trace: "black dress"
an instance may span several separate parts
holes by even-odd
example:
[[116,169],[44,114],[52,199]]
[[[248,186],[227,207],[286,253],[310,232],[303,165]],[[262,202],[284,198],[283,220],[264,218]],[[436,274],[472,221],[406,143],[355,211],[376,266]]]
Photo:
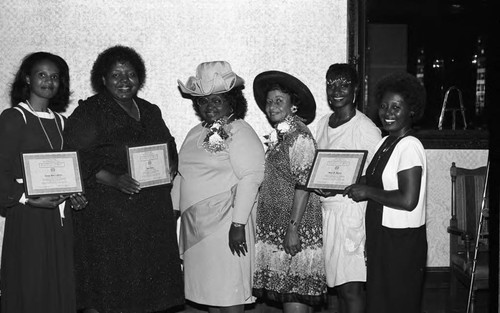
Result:
[[[20,313],[45,312],[62,313],[75,312],[75,302],[73,264],[72,210],[67,207],[64,212],[66,218],[62,219],[59,209],[44,209],[18,203],[24,191],[23,185],[17,182],[22,178],[20,152],[48,152],[61,150],[61,136],[56,126],[62,131],[63,118],[59,115],[54,118],[37,118],[24,103],[16,107],[4,110],[0,116],[0,210],[6,218],[2,251],[1,284],[2,295],[1,300],[1,313]],[[41,121],[54,149],[53,151],[39,122]]]
[[139,98],[135,99],[140,112],[140,121],[133,120],[108,94],[97,94],[80,103],[68,120],[65,135],[67,149],[74,149],[79,151],[82,173],[88,205],[85,209],[74,213],[75,244],[75,264],[77,287],[77,308],[94,308],[101,313],[110,312],[154,312],[182,304],[184,300],[181,270],[176,233],[176,224],[173,212],[170,194],[170,187],[166,185],[144,188],[137,194],[130,196],[111,187],[97,183],[95,175],[102,169],[117,174],[128,173],[126,147],[159,143],[169,143],[172,163],[177,164],[177,154],[174,140],[164,122],[160,110],[157,106]]

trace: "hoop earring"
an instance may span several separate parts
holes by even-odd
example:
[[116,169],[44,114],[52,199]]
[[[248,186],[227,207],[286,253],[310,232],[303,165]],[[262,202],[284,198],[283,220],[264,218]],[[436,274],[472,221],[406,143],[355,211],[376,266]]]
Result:
[[298,110],[298,109],[295,105],[291,107],[291,111],[292,113],[296,113]]

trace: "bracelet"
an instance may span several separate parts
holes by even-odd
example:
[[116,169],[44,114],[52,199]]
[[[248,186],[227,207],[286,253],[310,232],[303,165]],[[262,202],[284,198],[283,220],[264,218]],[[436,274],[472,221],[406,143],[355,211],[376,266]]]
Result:
[[243,227],[245,226],[245,224],[235,223],[237,222],[232,222],[232,226],[236,228]]

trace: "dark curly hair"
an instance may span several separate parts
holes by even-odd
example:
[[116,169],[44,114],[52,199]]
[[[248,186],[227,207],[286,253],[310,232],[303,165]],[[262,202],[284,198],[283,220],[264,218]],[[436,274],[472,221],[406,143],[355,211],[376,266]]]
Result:
[[[248,108],[247,101],[243,94],[244,85],[236,87],[227,92],[218,94],[224,98],[224,100],[228,101],[233,110],[233,114],[236,119],[244,119],[246,115]],[[198,117],[202,120],[202,117],[200,113],[200,109],[196,102],[197,96],[191,96],[189,97],[192,101],[192,105],[195,112]]]
[[349,64],[343,63],[336,63],[331,65],[328,69],[326,73],[326,79],[333,77],[342,77],[346,78],[351,81],[351,85],[358,86],[359,81],[357,72],[355,68]]
[[146,75],[146,71],[145,64],[141,56],[133,49],[129,47],[118,45],[116,45],[105,50],[99,54],[93,65],[91,72],[91,84],[93,89],[96,93],[100,93],[106,91],[106,88],[102,79],[104,77],[110,72],[112,67],[117,63],[124,63],[129,62],[133,67],[137,73],[139,81],[139,90],[144,86]]
[[424,87],[416,77],[406,72],[395,72],[381,78],[378,82],[375,89],[375,101],[379,106],[383,97],[386,92],[391,92],[399,94],[414,113],[413,118],[413,122],[416,122],[423,117],[426,101],[426,92]]
[[23,60],[19,69],[15,76],[11,89],[10,95],[11,101],[11,106],[15,106],[21,102],[26,102],[30,96],[30,86],[27,82],[26,77],[30,75],[35,66],[42,61],[50,61],[56,65],[59,71],[59,87],[55,96],[50,99],[48,107],[53,111],[58,112],[64,112],[68,106],[70,94],[70,84],[69,69],[66,61],[59,56],[46,52],[36,52],[26,56]]

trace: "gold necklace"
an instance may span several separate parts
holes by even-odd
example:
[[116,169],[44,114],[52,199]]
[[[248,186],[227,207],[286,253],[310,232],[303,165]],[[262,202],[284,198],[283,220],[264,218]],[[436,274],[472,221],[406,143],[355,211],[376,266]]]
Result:
[[[406,132],[399,136],[388,145],[381,150],[378,154],[377,159],[376,159],[373,167],[372,168],[371,175],[373,175],[383,154],[385,153],[392,148],[395,144],[397,142],[402,138],[406,136],[412,129],[410,129],[406,131]],[[387,138],[385,142],[384,140],[384,144],[386,143],[389,138]]]
[[[40,118],[38,114],[34,109],[30,103],[29,100],[26,100],[26,102],[31,110],[36,116],[37,117],[41,127],[50,146],[53,151],[54,149],[54,148],[46,130],[42,123]],[[59,127],[56,119],[56,115],[50,111],[51,110],[47,108],[48,112],[52,113],[53,117],[54,115],[54,120],[55,124],[61,139],[61,149],[60,149],[62,152],[64,141],[61,131]]]

